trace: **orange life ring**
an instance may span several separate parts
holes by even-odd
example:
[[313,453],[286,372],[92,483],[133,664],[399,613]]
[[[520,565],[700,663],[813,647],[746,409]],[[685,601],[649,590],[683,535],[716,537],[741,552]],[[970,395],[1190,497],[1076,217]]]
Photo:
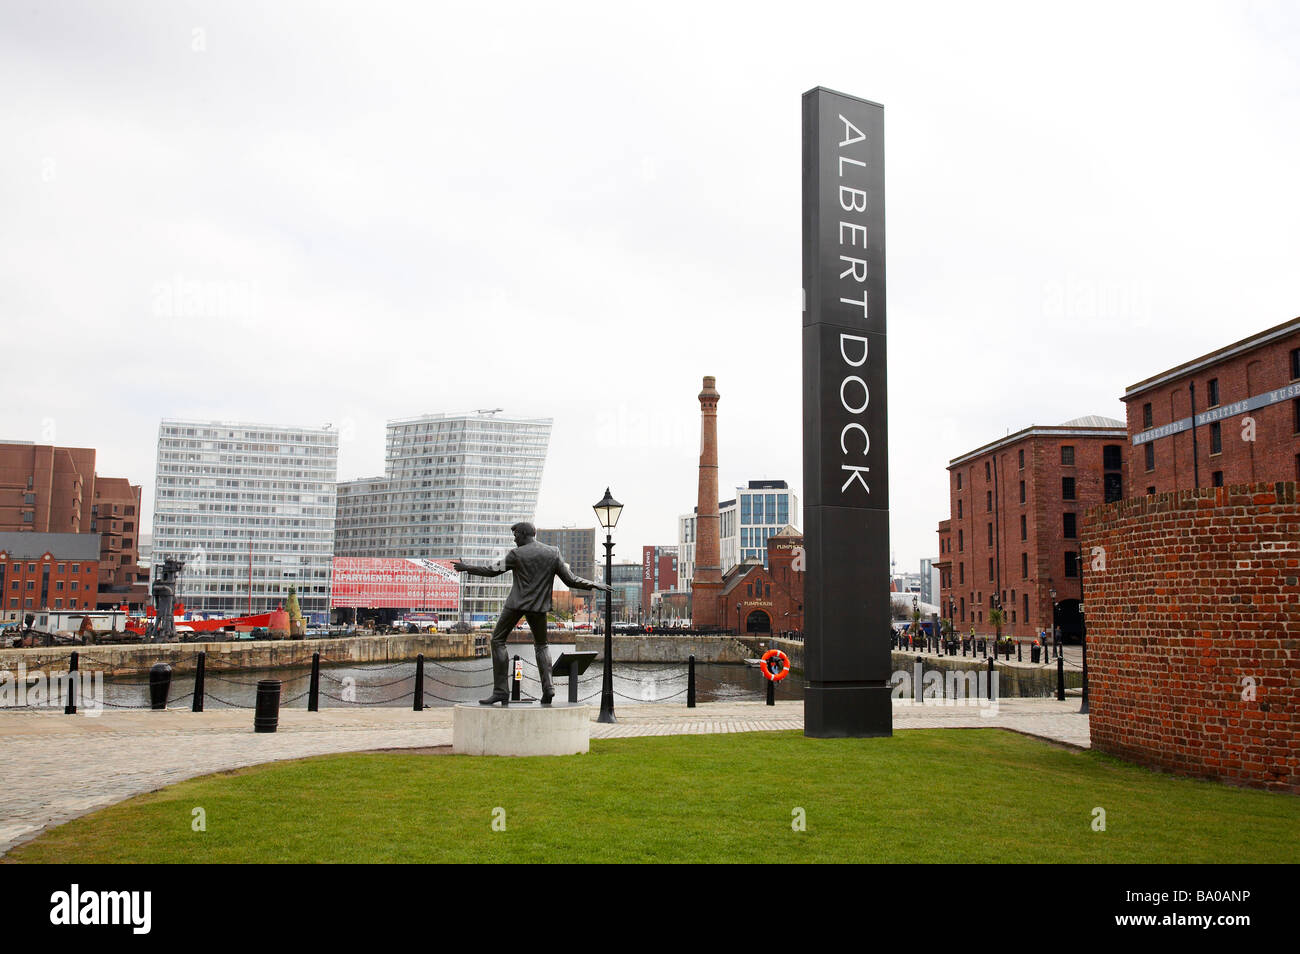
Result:
[[[778,649],[770,649],[761,658],[761,669],[765,677],[774,682],[778,682],[784,679],[789,674],[790,666],[789,660],[785,653]],[[779,670],[773,670],[771,660],[778,660]]]

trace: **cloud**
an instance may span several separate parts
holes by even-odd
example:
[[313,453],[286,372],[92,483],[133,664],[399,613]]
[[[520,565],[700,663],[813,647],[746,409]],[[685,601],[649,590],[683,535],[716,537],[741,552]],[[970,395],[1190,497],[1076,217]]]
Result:
[[51,4],[0,11],[0,121],[13,147],[0,154],[0,299],[8,329],[3,434],[36,440],[45,420],[57,421],[58,442],[99,447],[101,469],[144,483],[150,506],[158,418],[180,416],[306,424],[351,421],[356,436],[341,447],[341,479],[380,472],[385,419],[486,406],[557,418],[537,516],[540,523],[583,523],[607,484],[627,505],[619,552],[676,540],[676,515],[695,504],[699,378],[719,377],[722,488],[767,475],[802,485],[799,434],[799,94],[819,82],[886,103],[889,244],[892,543],[902,568],[936,552],[935,525],[946,513],[946,460],[1015,428],[1093,413],[1114,414],[1125,385],[1295,314],[1297,101],[1296,15],[1285,7],[1092,5],[1085,13],[1026,4],[1001,7],[805,4],[766,18],[703,6],[295,4]]

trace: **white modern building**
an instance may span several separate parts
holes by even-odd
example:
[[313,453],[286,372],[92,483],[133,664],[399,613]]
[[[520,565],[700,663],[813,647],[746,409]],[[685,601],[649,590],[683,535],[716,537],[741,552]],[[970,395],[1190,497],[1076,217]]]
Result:
[[933,565],[934,561],[929,558],[922,558],[920,562],[920,600],[928,604],[938,604],[940,591],[939,570]]
[[177,597],[190,610],[203,613],[263,613],[285,603],[290,585],[296,587],[302,613],[320,616],[328,612],[336,504],[338,433],[330,429],[163,419],[159,429],[151,557],[154,568],[169,556],[186,560]]
[[[482,565],[500,557],[514,545],[510,525],[534,517],[553,419],[507,417],[494,410],[462,414],[433,414],[387,422],[385,475],[339,483],[334,553],[341,557],[462,559]],[[468,577],[462,588],[462,618],[471,621],[490,621],[500,612],[512,582],[509,574],[494,578]]]
[[[723,576],[736,565],[747,559],[757,559],[767,566],[767,541],[789,525],[799,527],[798,500],[785,480],[750,480],[747,485],[736,487],[736,497],[719,503],[719,518],[720,552]],[[691,513],[679,516],[678,538],[679,590],[689,590],[694,568],[696,515],[694,508]]]

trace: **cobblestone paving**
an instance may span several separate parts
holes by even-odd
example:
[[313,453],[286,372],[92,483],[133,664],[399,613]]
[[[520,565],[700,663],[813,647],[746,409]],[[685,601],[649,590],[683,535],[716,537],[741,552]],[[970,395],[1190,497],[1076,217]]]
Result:
[[[448,746],[452,738],[452,708],[442,707],[416,711],[376,707],[324,709],[317,714],[298,709],[282,710],[277,733],[253,733],[251,711],[219,710],[196,714],[180,708],[163,711],[106,711],[98,716],[64,716],[60,710],[0,711],[0,854],[55,825],[116,802],[197,776],[266,762],[340,752]],[[803,702],[785,700],[770,708],[760,702],[708,703],[693,709],[672,705],[618,705],[615,724],[592,723],[592,739],[803,729]],[[1078,700],[1012,699],[991,707],[894,704],[894,728],[1005,728],[1081,747],[1089,746],[1088,716],[1078,714]],[[599,707],[591,706],[593,720]]]

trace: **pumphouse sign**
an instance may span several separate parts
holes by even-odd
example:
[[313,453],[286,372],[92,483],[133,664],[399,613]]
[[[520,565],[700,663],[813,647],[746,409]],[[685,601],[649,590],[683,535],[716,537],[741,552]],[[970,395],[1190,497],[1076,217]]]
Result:
[[817,737],[891,735],[888,476],[886,389],[886,334],[883,106],[819,87],[803,94],[803,434],[807,580],[805,590],[805,734]]

